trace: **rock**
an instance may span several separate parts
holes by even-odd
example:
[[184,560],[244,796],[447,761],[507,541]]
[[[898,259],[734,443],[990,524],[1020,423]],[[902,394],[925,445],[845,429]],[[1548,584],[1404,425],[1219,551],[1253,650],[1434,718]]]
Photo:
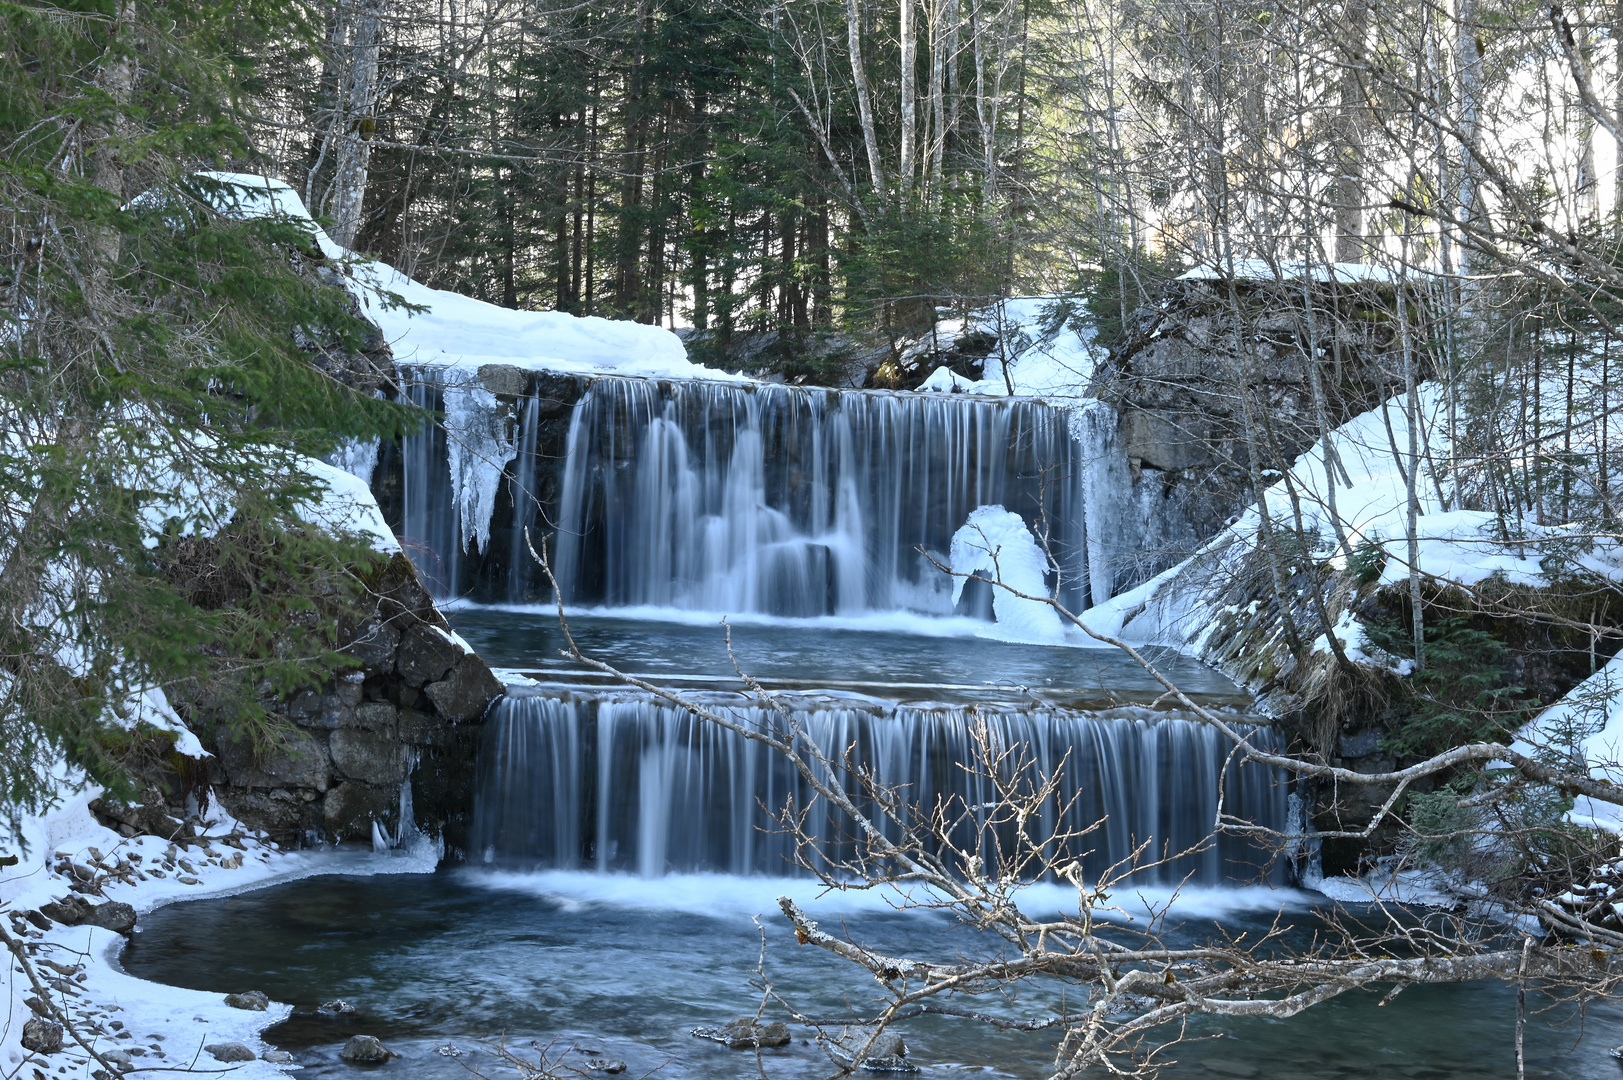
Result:
[[1379,751],[1384,732],[1377,730],[1367,729],[1355,733],[1342,735],[1338,740],[1337,751],[1340,756],[1346,758],[1360,758],[1372,755]]
[[368,669],[387,670],[395,666],[396,654],[401,638],[399,630],[386,620],[372,620],[362,625],[358,630],[354,639],[346,646],[346,650]]
[[386,702],[369,702],[359,706],[353,710],[350,721],[353,726],[370,731],[388,733],[395,729],[398,713],[394,706]]
[[444,632],[429,624],[413,626],[403,637],[397,661],[397,670],[408,686],[417,687],[443,679],[463,654]]
[[617,1074],[626,1071],[627,1066],[625,1062],[619,1059],[603,1058],[592,1058],[585,1061],[585,1068],[590,1071],[602,1072],[609,1074]]
[[250,1011],[266,1011],[269,1004],[269,997],[261,991],[254,990],[241,993],[234,993],[226,995],[224,999],[225,1004],[233,1008]]
[[527,379],[530,374],[523,369],[512,365],[498,364],[484,364],[478,368],[478,377],[488,391],[494,394],[513,397],[525,397]]
[[1121,425],[1121,436],[1128,458],[1141,460],[1145,465],[1164,470],[1178,470],[1201,465],[1209,456],[1207,436],[1209,426],[1199,415],[1163,410],[1134,409],[1123,414]]
[[252,1049],[240,1042],[226,1042],[204,1046],[205,1051],[219,1061],[225,1063],[243,1062],[255,1060],[256,1056]]
[[353,1014],[357,1011],[354,1005],[342,999],[333,999],[322,1004],[318,1008],[318,1012],[334,1015],[348,1015]]
[[871,1037],[873,1041],[863,1060],[863,1067],[878,1071],[917,1071],[906,1059],[907,1049],[901,1035],[887,1029],[874,1038],[874,1028],[863,1025],[852,1025],[841,1028],[838,1034],[828,1041],[828,1048],[838,1062],[843,1065],[852,1065],[858,1052]]
[[385,1062],[396,1055],[389,1051],[375,1036],[357,1035],[350,1038],[341,1050],[339,1056],[341,1060],[353,1064],[376,1064]]
[[328,791],[323,804],[323,819],[328,836],[339,839],[366,840],[371,838],[371,825],[374,820],[390,820],[396,813],[399,803],[398,790],[392,787],[382,788],[355,781],[344,781]]
[[262,1056],[262,1060],[275,1064],[285,1064],[292,1063],[294,1059],[290,1053],[280,1050],[268,1050]]
[[405,779],[409,766],[403,746],[387,736],[374,732],[357,729],[341,729],[333,732],[330,743],[331,754],[334,770],[348,778],[378,785],[394,785]]
[[325,791],[329,783],[330,765],[323,745],[305,731],[295,729],[288,733],[282,746],[258,754],[249,740],[221,739],[218,746],[219,762],[233,786],[243,788],[276,788],[299,787]]
[[120,1071],[129,1071],[135,1067],[134,1056],[131,1052],[122,1050],[110,1050],[101,1053],[101,1057]]
[[49,918],[65,926],[77,926],[83,923],[88,913],[86,904],[76,897],[71,896],[63,900],[50,902],[40,905],[39,911]]
[[57,1023],[38,1018],[34,1018],[25,1022],[21,1038],[21,1046],[30,1051],[43,1054],[52,1054],[60,1052],[63,1046],[63,1027]]
[[440,716],[453,723],[471,722],[479,719],[491,701],[503,694],[503,686],[483,661],[474,656],[464,655],[446,679],[423,686],[423,693],[429,697]]
[[691,1034],[723,1043],[732,1049],[750,1049],[786,1046],[792,1041],[788,1026],[779,1020],[762,1024],[751,1018],[739,1018],[720,1028],[698,1028]]
[[442,722],[440,718],[414,709],[399,709],[397,731],[401,742],[414,745],[426,745],[438,741],[442,731]]
[[51,927],[51,923],[47,916],[35,909],[27,909],[22,912],[23,917],[30,923],[40,930],[49,930]]
[[112,901],[89,909],[84,922],[122,934],[129,934],[134,930],[137,920],[135,909],[129,904],[117,901]]

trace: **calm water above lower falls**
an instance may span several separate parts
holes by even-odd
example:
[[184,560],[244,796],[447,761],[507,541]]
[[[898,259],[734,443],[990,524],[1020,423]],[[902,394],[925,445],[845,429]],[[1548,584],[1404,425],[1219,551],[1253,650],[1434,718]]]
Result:
[[[227,899],[186,902],[152,912],[122,958],[127,970],[143,978],[222,993],[256,988],[297,1007],[295,1019],[269,1032],[270,1040],[294,1052],[305,1077],[353,1077],[357,1070],[337,1060],[338,1048],[351,1033],[376,1034],[401,1056],[378,1073],[429,1080],[469,1077],[463,1063],[502,1076],[478,1043],[505,1036],[511,1045],[577,1045],[564,1059],[583,1065],[586,1049],[626,1060],[629,1076],[726,1080],[756,1076],[754,1057],[693,1038],[688,1030],[754,1013],[760,996],[751,987],[762,939],[750,915],[763,914],[767,973],[776,988],[809,1014],[847,1015],[847,1002],[866,1008],[872,986],[866,975],[811,948],[796,946],[773,902],[784,882],[739,878],[669,878],[656,881],[585,874],[510,875],[469,870],[444,870],[434,875],[314,878]],[[1204,1023],[1197,1031],[1222,1038],[1186,1044],[1168,1075],[1179,1078],[1255,1077],[1321,1080],[1373,1077],[1432,1080],[1513,1076],[1514,992],[1495,983],[1410,989],[1390,1008],[1376,1008],[1377,994],[1351,994],[1292,1020]],[[927,1076],[1041,1077],[1055,1039],[923,1018],[899,1026]],[[1611,1079],[1619,1070],[1604,1048],[1623,1040],[1623,1013],[1592,1008],[1583,1029],[1563,1008],[1530,1018],[1530,1076]],[[977,951],[977,941],[934,914],[884,912],[872,899],[824,906],[819,919],[882,947],[941,958]],[[1282,904],[1289,923],[1305,930],[1316,921],[1305,895],[1288,891],[1213,890],[1192,894],[1186,933],[1199,933],[1216,917],[1230,932],[1262,930]],[[791,1047],[765,1052],[768,1077],[807,1080],[834,1071],[805,1029]],[[1051,992],[1035,988],[1014,1001],[980,998],[977,1007],[1011,1016],[1035,1015],[1056,1002]],[[316,1014],[317,1006],[336,997],[352,1003],[357,1011],[340,1019]],[[465,1052],[459,1060],[437,1050],[449,1042]],[[791,891],[809,902],[812,893],[802,884]]]

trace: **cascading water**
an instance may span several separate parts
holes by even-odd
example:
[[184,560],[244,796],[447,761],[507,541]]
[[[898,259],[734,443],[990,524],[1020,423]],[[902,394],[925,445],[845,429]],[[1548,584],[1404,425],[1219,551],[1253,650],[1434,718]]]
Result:
[[[566,603],[588,606],[648,606],[792,616],[911,610],[928,614],[951,614],[950,579],[929,561],[946,555],[953,533],[980,504],[1002,504],[1048,538],[1064,603],[1078,610],[1090,603],[1083,500],[1087,469],[1065,410],[1033,402],[744,384],[617,378],[587,379],[562,434],[537,419],[557,405],[538,392],[504,398],[426,367],[407,380],[410,401],[446,413],[446,424],[401,441],[398,492],[378,492],[437,593],[514,603],[548,600],[544,577],[524,550],[524,529],[554,534],[552,561]],[[972,588],[962,612],[989,617],[989,594]]]
[[[767,815],[787,805],[813,809],[805,824],[823,858],[849,862],[857,857],[849,822],[841,822],[776,751],[643,696],[562,694],[557,696],[508,696],[489,718],[476,803],[471,858],[515,866],[629,871],[649,875],[688,871],[778,875],[799,874],[795,842]],[[1225,768],[1226,745],[1210,726],[1144,712],[1094,715],[1047,710],[1017,711],[825,705],[798,712],[808,736],[835,759],[847,750],[885,786],[901,786],[910,804],[925,810],[948,798],[960,809],[982,806],[995,797],[992,782],[965,767],[976,759],[974,732],[980,724],[989,743],[1025,755],[1030,777],[1061,775],[1061,783],[1032,830],[1042,837],[1074,835],[1055,861],[1079,860],[1091,880],[1147,843],[1143,863],[1168,852],[1176,858],[1140,873],[1134,880],[1215,883],[1272,877],[1267,852],[1234,835],[1210,839],[1222,783],[1225,812],[1274,827],[1286,820],[1286,788],[1278,774],[1258,766]],[[776,720],[764,708],[724,707],[738,721],[762,731]],[[1272,745],[1272,732],[1258,730],[1258,744]]]

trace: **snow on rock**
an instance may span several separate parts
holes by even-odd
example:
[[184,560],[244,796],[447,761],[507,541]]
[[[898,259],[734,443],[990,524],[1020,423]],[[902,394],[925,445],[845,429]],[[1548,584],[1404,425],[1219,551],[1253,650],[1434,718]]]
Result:
[[[939,321],[934,334],[925,337],[902,353],[903,363],[939,345],[950,346],[964,338],[988,333],[1000,342],[984,361],[982,381],[969,380],[946,367],[938,367],[916,390],[920,392],[965,393],[992,396],[1008,396],[1012,382],[1014,394],[1061,402],[1085,400],[1097,365],[1102,361],[1105,351],[1094,344],[1094,328],[1063,317],[1068,298],[1043,296],[1012,298],[971,313],[967,319],[957,318]],[[1008,380],[1003,376],[1007,360]]]
[[[740,377],[690,362],[681,341],[668,330],[629,321],[575,316],[560,312],[515,311],[417,283],[388,265],[359,256],[337,245],[311,218],[300,196],[286,184],[261,176],[214,172],[200,174],[234,187],[220,198],[224,209],[247,216],[281,215],[308,224],[323,255],[344,263],[354,283],[352,289],[369,317],[377,322],[392,347],[397,363],[462,368],[473,374],[484,364],[497,363],[524,368],[577,372],[747,381]],[[390,293],[400,297],[406,306],[389,302]]]
[[[1580,772],[1613,784],[1623,784],[1623,653],[1619,654],[1519,731],[1513,748],[1550,766]],[[1623,834],[1623,807],[1576,796],[1568,819],[1583,825]]]
[[370,486],[378,462],[380,450],[380,440],[376,438],[366,440],[346,439],[340,447],[326,459],[326,462],[350,474]]
[[[126,838],[98,823],[88,806],[100,792],[75,770],[58,765],[59,805],[45,813],[21,817],[16,826],[18,864],[0,871],[0,904],[13,913],[11,934],[24,943],[52,1004],[60,1006],[99,1054],[141,1048],[137,1068],[185,1071],[196,1056],[200,1072],[219,1068],[202,1046],[241,1041],[257,1058],[232,1068],[233,1075],[248,1080],[281,1076],[292,1066],[266,1062],[262,1031],[288,1017],[290,1006],[272,1002],[264,1012],[226,1006],[225,993],[258,989],[250,986],[229,987],[213,993],[165,986],[137,979],[120,970],[117,961],[126,939],[115,931],[85,924],[73,928],[51,920],[43,931],[18,917],[77,894],[94,904],[126,902],[139,914],[174,901],[226,895],[322,873],[432,872],[434,860],[417,851],[379,855],[359,852],[285,853],[245,828],[213,803],[196,839],[173,842],[147,835]],[[20,1040],[24,1023],[35,1015],[25,1001],[39,993],[25,974],[9,963],[5,973],[9,1020],[0,1035],[0,1066],[6,1075],[31,1076]],[[63,1052],[33,1059],[54,1077],[87,1080],[102,1067],[65,1033]],[[70,892],[70,881],[89,876],[99,892]],[[44,965],[44,960],[75,970],[71,977]]]
[[348,471],[313,458],[300,458],[300,469],[324,486],[324,491],[317,499],[301,503],[295,508],[300,518],[310,524],[336,530],[356,533],[366,538],[374,550],[387,555],[402,550],[367,483]]
[[949,561],[954,575],[952,601],[957,604],[969,574],[980,574],[1007,587],[994,587],[993,607],[996,625],[984,634],[1009,641],[1054,644],[1064,642],[1064,629],[1053,607],[1036,598],[1050,595],[1044,579],[1051,565],[1021,517],[997,505],[977,507],[952,538]]

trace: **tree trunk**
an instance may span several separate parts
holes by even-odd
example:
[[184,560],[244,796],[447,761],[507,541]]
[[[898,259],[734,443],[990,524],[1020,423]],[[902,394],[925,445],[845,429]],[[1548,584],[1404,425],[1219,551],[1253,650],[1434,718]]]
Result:
[[874,190],[882,199],[886,198],[886,188],[865,64],[862,56],[860,17],[857,0],[846,0],[848,53],[859,106],[859,117],[870,170],[870,178]]
[[338,136],[338,154],[332,193],[333,239],[344,248],[353,247],[362,222],[367,181],[378,76],[379,40],[383,0],[359,0],[354,21]]

